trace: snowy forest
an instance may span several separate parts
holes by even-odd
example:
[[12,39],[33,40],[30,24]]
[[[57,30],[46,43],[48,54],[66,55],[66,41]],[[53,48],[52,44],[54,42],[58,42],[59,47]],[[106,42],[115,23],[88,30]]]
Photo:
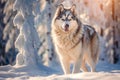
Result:
[[[87,80],[85,79],[96,80],[120,80],[120,0],[0,0],[0,80],[54,80],[80,80],[78,79]],[[54,15],[57,8],[59,4],[63,4],[66,7],[71,7],[74,3],[76,6],[76,10],[82,23],[89,25],[90,25],[95,28],[100,37],[100,54],[98,63],[96,67],[97,68],[97,72],[91,73],[93,72],[81,72],[77,74],[74,74],[64,75],[61,66],[58,56],[56,53],[51,36],[51,23]]]

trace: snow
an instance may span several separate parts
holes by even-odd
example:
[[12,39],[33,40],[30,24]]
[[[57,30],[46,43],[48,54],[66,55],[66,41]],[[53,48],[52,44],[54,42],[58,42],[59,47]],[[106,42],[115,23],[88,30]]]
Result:
[[0,69],[0,80],[14,80],[12,79],[17,80],[82,80],[80,79],[84,80],[88,80],[86,79],[93,80],[120,80],[120,66],[119,62],[118,64],[111,64],[105,61],[99,61],[99,63],[97,65],[97,72],[82,72],[74,74],[71,74],[65,75],[62,73],[54,70],[50,68],[46,67],[42,65],[40,65],[37,67],[32,65],[28,67],[29,66],[9,66],[11,65],[5,66],[1,66]]
[[[14,4],[14,10],[17,10],[17,14],[14,19],[13,21],[15,26],[16,24],[17,26],[17,27],[20,31],[20,33],[17,38],[15,42],[15,46],[18,50],[19,52],[16,58],[16,65],[23,65],[27,66],[31,64],[36,64],[37,62],[37,55],[38,49],[40,45],[40,42],[38,34],[34,26],[35,26],[34,23],[34,16],[31,9],[32,9],[33,5],[32,7],[32,3],[34,3],[34,1],[30,0],[29,1],[28,3],[27,0],[16,0]],[[32,65],[35,66],[37,65]]]
[[[14,10],[17,10],[17,13],[13,21],[14,25],[18,26],[17,27],[20,31],[20,33],[15,43],[15,47],[19,50],[19,52],[16,58],[16,65],[12,66],[9,65],[5,66],[0,66],[0,80],[88,80],[86,79],[95,80],[120,80],[120,63],[116,64],[109,64],[111,63],[107,62],[106,57],[104,52],[105,45],[101,45],[102,50],[101,51],[102,54],[99,56],[103,56],[101,57],[99,62],[96,67],[97,72],[80,72],[80,73],[64,75],[61,68],[59,64],[55,64],[51,66],[47,67],[45,65],[44,67],[42,63],[38,63],[37,57],[38,51],[38,49],[41,43],[39,39],[37,31],[35,28],[41,24],[43,24],[48,29],[46,32],[46,33],[50,33],[50,27],[51,21],[50,21],[53,15],[54,11],[55,10],[49,10],[49,8],[54,8],[46,2],[45,4],[44,1],[45,0],[42,0],[44,4],[39,5],[38,0],[16,0],[14,4]],[[83,1],[77,2],[77,0],[76,0],[73,3],[77,3],[78,10],[79,13],[81,18],[84,18],[83,22],[88,23],[92,25],[103,26],[104,28],[105,23],[104,23],[106,20],[103,13],[97,5],[99,4],[97,2],[93,4],[95,4],[96,5],[90,4],[88,4],[88,6],[83,5]],[[47,39],[48,40],[48,45],[51,48],[52,43],[51,45],[49,38],[50,40],[50,36],[49,34]],[[70,3],[71,4],[69,1],[64,3],[63,4],[69,3],[65,6],[68,7]],[[89,3],[93,3],[94,0],[89,0],[91,1],[85,0],[89,2]],[[105,40],[101,39],[102,44],[105,44]],[[52,16],[51,17],[47,17],[49,12]],[[41,12],[40,10],[39,12],[39,7],[41,7],[42,6]],[[49,64],[55,63],[55,59],[54,61]],[[78,7],[81,3],[82,7]],[[58,4],[60,0],[57,0],[59,1],[55,3]],[[97,11],[100,14],[96,14]],[[103,60],[102,58],[104,58],[104,61],[100,61]],[[50,57],[50,53],[48,56]],[[48,58],[49,57],[45,58],[48,59]],[[32,5],[33,2],[33,7]],[[30,10],[33,9],[35,10]]]

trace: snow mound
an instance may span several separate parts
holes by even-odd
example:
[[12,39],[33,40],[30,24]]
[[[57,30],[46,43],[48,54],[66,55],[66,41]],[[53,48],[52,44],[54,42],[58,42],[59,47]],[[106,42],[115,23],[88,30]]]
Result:
[[50,68],[46,67],[42,65],[40,65],[36,67],[37,66],[32,66],[32,65],[28,67],[29,66],[9,66],[11,65],[5,66],[1,66],[0,69],[0,80],[14,80],[12,79],[17,80],[120,80],[120,64],[110,64],[104,61],[99,61],[98,65],[97,66],[97,72],[82,72],[75,74],[61,75],[62,73],[56,71]]

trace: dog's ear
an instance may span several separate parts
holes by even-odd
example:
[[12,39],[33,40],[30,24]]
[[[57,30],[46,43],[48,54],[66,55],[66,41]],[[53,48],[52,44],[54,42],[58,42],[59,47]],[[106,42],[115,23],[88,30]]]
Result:
[[59,15],[64,9],[64,8],[63,4],[60,4],[60,6],[59,4],[56,12],[58,12],[55,14]]
[[75,10],[76,6],[74,3],[70,9],[71,11],[75,16],[76,12],[76,8]]

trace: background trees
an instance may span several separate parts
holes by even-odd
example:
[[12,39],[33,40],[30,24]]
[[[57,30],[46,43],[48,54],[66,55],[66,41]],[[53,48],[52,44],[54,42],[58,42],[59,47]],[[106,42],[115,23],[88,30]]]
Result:
[[[100,59],[102,60],[106,60],[112,63],[116,63],[119,61],[120,57],[120,13],[119,9],[120,5],[120,1],[118,0],[70,0],[29,0],[31,1],[25,0],[19,0],[21,1],[15,0],[0,0],[0,65],[13,64],[15,60],[17,52],[21,53],[25,53],[24,54],[23,56],[28,55],[33,55],[34,57],[33,53],[39,56],[37,60],[38,62],[43,63],[46,65],[51,66],[58,64],[59,64],[56,57],[53,44],[52,45],[51,32],[51,21],[55,12],[56,9],[58,4],[62,3],[66,6],[71,6],[71,4],[76,4],[76,9],[79,16],[79,17],[84,24],[88,24],[93,26],[100,35],[102,44],[101,46],[102,50],[101,52],[102,54]],[[16,47],[20,50],[15,49],[15,40],[16,42]],[[30,48],[32,51],[27,50],[24,48]],[[22,43],[17,46],[17,42],[21,42]],[[14,9],[18,11],[13,11],[13,3],[14,5]],[[14,20],[15,25],[13,25],[13,18]],[[66,5],[65,1],[69,2]],[[39,38],[36,36],[39,35]],[[24,52],[19,52],[22,51]]]
[[1,19],[0,24],[1,24],[0,29],[1,29],[0,34],[1,35],[0,40],[1,46],[0,50],[1,48],[0,55],[0,65],[5,65],[9,64],[13,65],[15,64],[15,60],[17,52],[15,49],[14,43],[16,39],[17,35],[18,37],[19,31],[13,24],[13,20],[15,16],[16,12],[14,11],[13,10],[13,4],[15,0],[1,0],[0,3],[1,8],[0,11],[1,11],[0,14],[1,18],[0,19]]

